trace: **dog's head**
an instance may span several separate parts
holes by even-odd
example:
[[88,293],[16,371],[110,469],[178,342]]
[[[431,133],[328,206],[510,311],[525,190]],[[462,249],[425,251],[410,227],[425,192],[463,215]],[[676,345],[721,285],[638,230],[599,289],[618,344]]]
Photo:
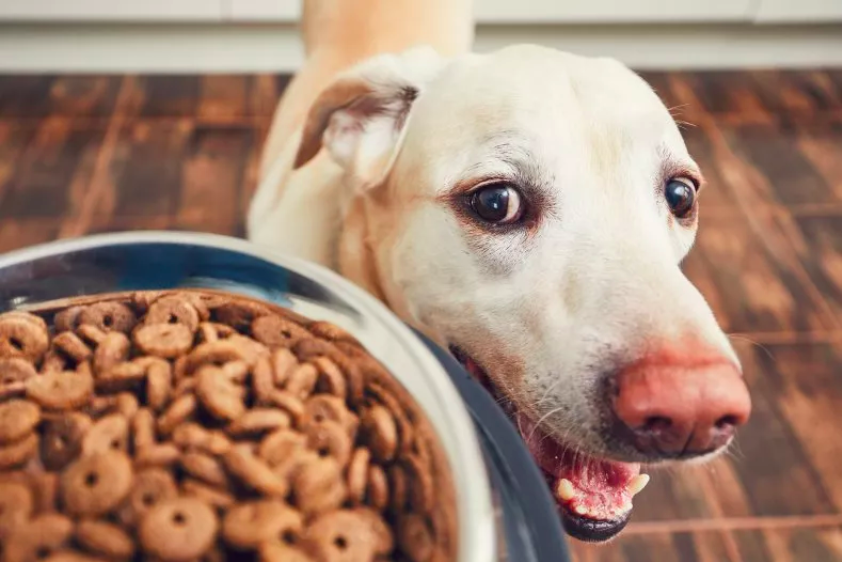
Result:
[[368,245],[383,295],[396,312],[449,348],[506,405],[553,487],[566,528],[573,535],[590,541],[615,536],[627,521],[633,496],[647,481],[638,464],[708,457],[722,450],[749,415],[750,403],[737,358],[702,296],[678,268],[694,241],[703,179],[667,109],[643,80],[615,60],[583,58],[542,48],[524,46],[444,61],[425,48],[372,60],[342,76],[314,103],[297,159],[303,166],[323,145],[345,170],[348,186],[361,199]]

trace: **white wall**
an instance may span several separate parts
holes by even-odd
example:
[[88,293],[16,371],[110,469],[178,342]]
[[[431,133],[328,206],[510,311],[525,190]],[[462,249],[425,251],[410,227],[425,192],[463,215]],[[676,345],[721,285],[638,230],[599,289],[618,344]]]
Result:
[[[727,68],[751,66],[842,66],[842,0],[476,0],[478,22],[477,50],[483,51],[518,42],[532,42],[585,54],[613,56],[637,68]],[[136,3],[122,0],[0,0],[0,71],[159,72],[253,72],[292,71],[302,63],[295,23],[299,15],[299,0],[142,0]]]

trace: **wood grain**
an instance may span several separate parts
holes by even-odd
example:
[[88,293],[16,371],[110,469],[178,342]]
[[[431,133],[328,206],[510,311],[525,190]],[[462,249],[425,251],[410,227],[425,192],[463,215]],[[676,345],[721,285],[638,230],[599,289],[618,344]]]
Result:
[[[651,469],[652,483],[636,500],[635,516],[626,533],[609,545],[591,546],[573,542],[578,562],[823,562],[842,559],[842,415],[842,182],[842,70],[810,70],[689,73],[642,73],[679,122],[689,150],[707,175],[697,244],[682,267],[711,305],[720,323],[731,333],[754,398],[754,415],[730,452],[706,465]],[[260,149],[277,102],[290,77],[264,74],[197,76],[0,76],[0,252],[85,233],[156,229],[195,230],[243,236],[245,212],[255,186]]]

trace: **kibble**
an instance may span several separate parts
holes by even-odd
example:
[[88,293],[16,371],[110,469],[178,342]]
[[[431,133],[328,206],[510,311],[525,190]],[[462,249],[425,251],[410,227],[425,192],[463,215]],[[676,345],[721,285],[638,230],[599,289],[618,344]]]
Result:
[[410,398],[348,332],[327,322],[313,322],[280,308],[228,294],[191,290],[102,295],[46,304],[27,312],[0,313],[0,552],[3,560],[100,561],[125,562],[136,559],[212,562],[233,559],[293,562],[422,562],[456,558],[453,492],[438,441]]

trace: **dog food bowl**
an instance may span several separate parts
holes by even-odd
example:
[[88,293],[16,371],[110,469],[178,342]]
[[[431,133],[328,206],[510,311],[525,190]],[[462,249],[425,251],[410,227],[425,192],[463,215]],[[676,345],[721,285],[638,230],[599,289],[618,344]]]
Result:
[[437,431],[450,464],[457,495],[459,562],[489,562],[503,560],[522,562],[566,562],[569,558],[562,527],[546,483],[514,427],[492,398],[445,352],[408,327],[364,291],[327,269],[304,261],[271,253],[242,240],[205,234],[147,232],[100,235],[42,245],[0,256],[0,312],[28,307],[61,298],[121,291],[184,288],[203,288],[229,291],[284,306],[312,319],[329,321],[351,332],[412,394]]

